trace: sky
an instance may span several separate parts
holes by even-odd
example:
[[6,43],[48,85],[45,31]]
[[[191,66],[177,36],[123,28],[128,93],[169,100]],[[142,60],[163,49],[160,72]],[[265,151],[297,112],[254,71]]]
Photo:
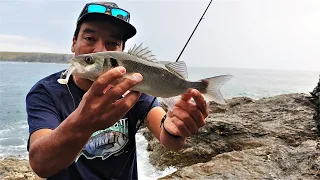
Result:
[[[320,0],[214,0],[194,34],[180,59],[186,62],[187,66],[246,68],[310,70],[320,71]],[[0,51],[46,52],[63,53],[71,53],[72,36],[76,25],[76,20],[85,3],[91,1],[83,0],[0,0]],[[205,0],[114,0],[118,5],[131,13],[131,22],[137,29],[137,34],[127,42],[125,51],[134,45],[142,43],[150,48],[159,60],[175,61],[210,1]]]

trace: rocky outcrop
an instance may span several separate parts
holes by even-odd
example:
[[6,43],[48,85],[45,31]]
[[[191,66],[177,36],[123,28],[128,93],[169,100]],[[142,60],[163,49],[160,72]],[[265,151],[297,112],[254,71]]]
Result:
[[7,158],[0,160],[0,179],[3,180],[41,180],[41,178],[36,175],[31,168],[28,161],[26,160],[21,160],[11,157],[13,158]]
[[161,179],[320,179],[320,140],[317,134],[316,124],[313,119],[314,109],[314,105],[307,99],[308,95],[297,93],[277,96],[258,100],[243,97],[235,98],[228,100],[227,106],[222,106],[212,103],[210,105],[210,115],[208,116],[206,126],[200,129],[198,133],[189,138],[184,148],[177,152],[168,151],[163,148],[156,139],[152,137],[147,129],[144,129],[144,133],[149,141],[148,149],[150,152],[151,163],[162,170],[169,166],[174,166],[179,170]]
[[[319,81],[317,85],[311,93],[310,91],[311,97],[309,97],[310,101],[313,103],[315,111],[314,113],[314,117],[313,117],[316,122],[318,131],[320,132],[320,79],[319,77]],[[319,134],[320,136],[320,133]]]
[[303,142],[299,147],[294,147],[279,145],[262,146],[257,148],[220,154],[216,156],[206,163],[201,163],[185,168],[163,178],[161,179],[241,179],[319,179],[320,161],[319,153],[314,152],[319,151],[319,147],[317,148],[317,142],[309,140],[310,141]]

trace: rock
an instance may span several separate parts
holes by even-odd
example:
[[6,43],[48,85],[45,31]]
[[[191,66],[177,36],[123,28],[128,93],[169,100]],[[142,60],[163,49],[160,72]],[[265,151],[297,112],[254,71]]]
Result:
[[12,157],[8,157],[10,158],[7,158],[0,160],[0,179],[7,180],[41,180],[41,178],[36,175],[31,168],[28,161],[26,160],[20,160]]
[[311,97],[308,97],[310,101],[314,106],[315,112],[314,111],[314,115],[313,117],[316,123],[316,126],[318,131],[319,137],[320,135],[320,75],[319,77],[319,81],[317,85],[311,93],[310,91]]
[[235,151],[221,154],[216,156],[206,163],[199,163],[185,168],[165,177],[159,179],[316,179],[320,178],[319,160],[320,152],[317,148],[320,142],[320,141],[309,140],[297,147],[293,147],[281,145],[262,146],[257,148],[240,151]]
[[158,140],[148,134],[148,130],[144,130],[144,134],[149,138],[150,163],[163,170],[167,167],[172,166],[178,169],[176,172],[163,178],[164,179],[259,179],[313,179],[320,178],[319,162],[320,150],[320,143],[316,133],[313,129],[316,125],[313,119],[314,107],[305,94],[299,93],[295,93],[254,100],[244,97],[227,100],[228,105],[215,108],[214,103],[209,103],[211,113],[208,115],[206,126],[200,129],[198,133],[187,139],[187,143],[180,151],[176,152],[168,151],[159,144]]

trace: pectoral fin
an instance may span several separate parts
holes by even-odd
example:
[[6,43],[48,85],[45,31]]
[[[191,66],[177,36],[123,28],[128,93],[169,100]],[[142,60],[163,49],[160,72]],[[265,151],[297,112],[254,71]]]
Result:
[[181,96],[179,95],[180,96],[176,96],[168,98],[161,98],[165,105],[167,105],[168,109],[168,110],[172,111],[174,106],[178,101],[179,99],[180,101]]

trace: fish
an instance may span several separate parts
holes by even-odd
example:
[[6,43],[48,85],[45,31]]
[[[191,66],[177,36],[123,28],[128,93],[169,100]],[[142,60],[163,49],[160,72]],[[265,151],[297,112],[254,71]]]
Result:
[[77,76],[94,81],[100,76],[109,70],[116,67],[121,66],[126,67],[126,73],[123,78],[133,78],[132,73],[139,73],[143,76],[143,80],[129,90],[133,91],[137,91],[156,97],[161,98],[168,108],[172,109],[174,105],[181,96],[182,94],[186,93],[191,89],[197,89],[204,97],[205,101],[213,101],[219,104],[225,105],[226,103],[219,89],[234,76],[227,74],[200,79],[197,81],[189,81],[188,79],[187,64],[183,61],[172,62],[170,61],[163,61],[157,60],[148,47],[143,47],[143,42],[139,45],[135,45],[126,52],[122,51],[109,51],[83,54],[76,56],[70,60],[70,67],[66,70],[58,81],[61,84],[67,84],[71,74]]

